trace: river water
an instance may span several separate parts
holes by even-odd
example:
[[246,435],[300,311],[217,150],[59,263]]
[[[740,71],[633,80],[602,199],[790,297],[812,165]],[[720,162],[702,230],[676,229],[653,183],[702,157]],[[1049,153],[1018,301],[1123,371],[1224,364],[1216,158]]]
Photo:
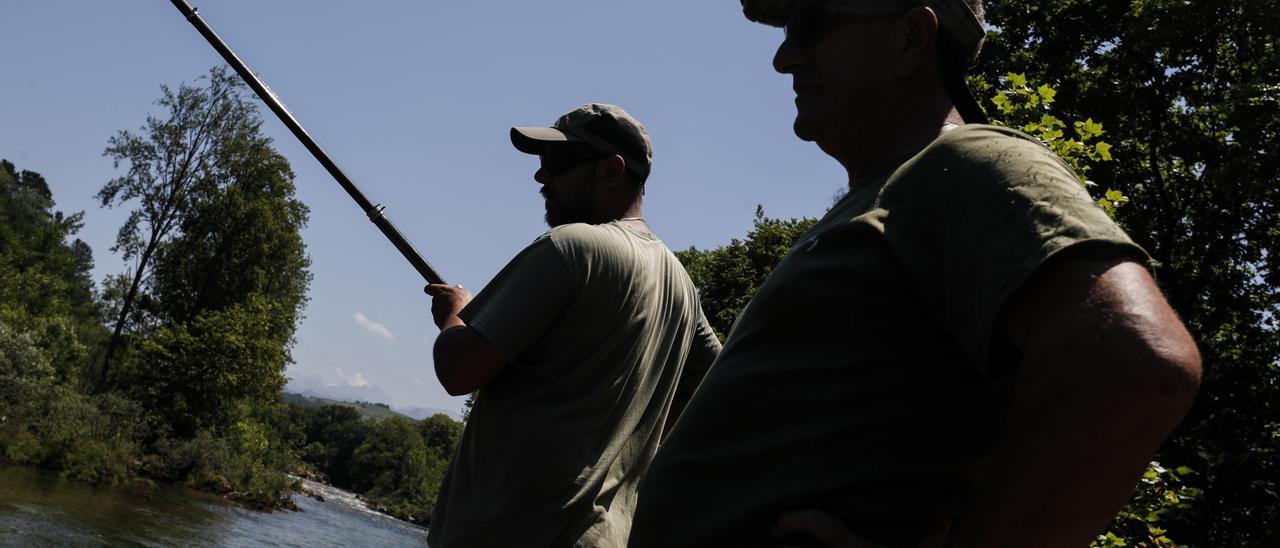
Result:
[[179,487],[165,487],[145,498],[126,489],[97,489],[81,483],[65,480],[53,474],[22,467],[0,467],[0,546],[129,546],[152,547],[187,546],[274,546],[295,547],[340,546],[376,547],[383,546],[426,546],[427,529],[368,510],[349,492],[304,480],[305,487],[322,495],[324,502],[302,495],[293,496],[301,512],[285,510],[268,513],[242,508],[211,495]]

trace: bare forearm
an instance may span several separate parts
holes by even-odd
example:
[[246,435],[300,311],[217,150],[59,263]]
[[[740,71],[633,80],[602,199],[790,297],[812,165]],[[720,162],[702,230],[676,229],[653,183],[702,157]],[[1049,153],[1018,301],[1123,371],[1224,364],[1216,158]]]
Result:
[[[1185,413],[1195,393],[1195,381],[1177,378],[1179,369],[1162,363],[1143,368],[1125,364],[1089,364],[1067,352],[1028,358],[1041,361],[1019,378],[1004,441],[980,487],[978,502],[972,514],[959,522],[951,537],[951,546],[1087,546],[1132,495],[1135,484],[1159,445]],[[1153,378],[1150,371],[1169,370],[1170,374]],[[1099,376],[1097,370],[1129,371]]]

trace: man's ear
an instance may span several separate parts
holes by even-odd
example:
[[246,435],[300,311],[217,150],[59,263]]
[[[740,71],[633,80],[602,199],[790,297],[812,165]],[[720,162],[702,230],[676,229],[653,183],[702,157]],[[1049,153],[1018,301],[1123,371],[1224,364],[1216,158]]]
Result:
[[939,24],[936,13],[929,7],[921,6],[913,9],[903,16],[897,28],[899,35],[899,63],[894,69],[894,75],[901,79],[908,79],[938,55],[936,45]]
[[626,174],[626,161],[619,155],[613,155],[605,158],[600,163],[601,176],[600,179],[602,186],[607,187],[616,185],[625,182]]

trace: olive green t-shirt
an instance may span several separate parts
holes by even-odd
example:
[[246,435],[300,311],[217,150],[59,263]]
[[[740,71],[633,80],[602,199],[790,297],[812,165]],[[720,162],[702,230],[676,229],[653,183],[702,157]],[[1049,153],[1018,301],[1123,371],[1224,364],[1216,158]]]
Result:
[[965,126],[945,133],[883,180],[854,189],[797,242],[762,285],[729,334],[723,350],[643,479],[630,544],[635,547],[776,546],[768,530],[782,511],[812,507],[834,514],[858,533],[890,544],[913,545],[921,533],[967,511],[975,476],[998,442],[1008,404],[1010,380],[1020,357],[993,331],[1003,304],[1044,262],[1069,249],[1073,258],[1147,257],[1087,195],[1075,174],[1049,150],[1025,134],[990,126]]
[[692,282],[674,255],[654,235],[633,231],[618,222],[600,225],[572,224],[554,227],[517,255],[459,315],[507,357],[508,363],[477,396],[459,446],[441,488],[428,539],[433,548],[547,546],[625,546],[634,505],[636,485],[655,452],[674,393],[693,391],[721,347],[704,317]]

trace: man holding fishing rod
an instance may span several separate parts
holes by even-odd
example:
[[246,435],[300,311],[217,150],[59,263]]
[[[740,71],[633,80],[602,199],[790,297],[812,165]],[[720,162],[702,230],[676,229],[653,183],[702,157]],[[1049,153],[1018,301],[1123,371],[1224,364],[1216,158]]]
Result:
[[625,546],[638,482],[672,423],[721,348],[702,312],[694,286],[680,263],[644,222],[641,205],[651,166],[652,150],[647,130],[620,107],[588,103],[561,117],[550,128],[511,128],[511,139],[517,150],[539,156],[541,166],[533,177],[542,187],[549,230],[520,252],[474,300],[462,286],[450,286],[386,218],[383,207],[369,200],[270,90],[185,0],[171,2],[328,171],[402,255],[428,281],[434,319],[442,331],[435,344],[435,368],[442,385],[454,396],[479,391],[462,439],[442,485],[428,538],[434,548],[517,546]]
[[619,106],[588,103],[560,117],[550,128],[511,128],[511,140],[518,151],[539,156],[540,167],[533,177],[541,186],[549,229],[521,252],[474,298],[460,286],[429,284],[434,320],[442,331],[434,346],[435,369],[442,384],[454,396],[479,391],[458,449],[447,472],[431,522],[429,541],[434,548],[481,546],[624,546],[627,540],[637,484],[665,433],[721,348],[702,313],[695,288],[681,264],[651,230],[640,209],[652,158],[650,139],[644,127]]

